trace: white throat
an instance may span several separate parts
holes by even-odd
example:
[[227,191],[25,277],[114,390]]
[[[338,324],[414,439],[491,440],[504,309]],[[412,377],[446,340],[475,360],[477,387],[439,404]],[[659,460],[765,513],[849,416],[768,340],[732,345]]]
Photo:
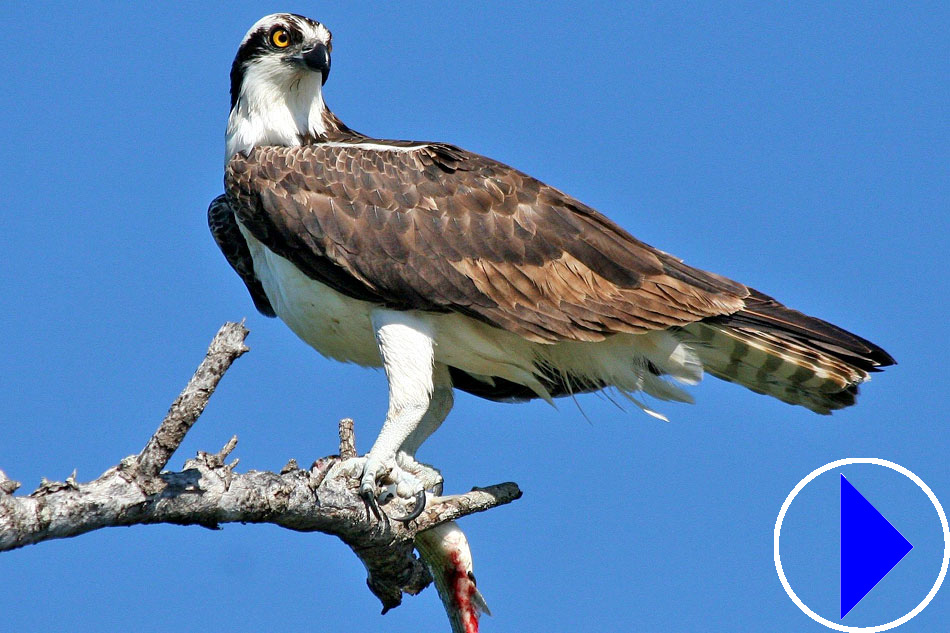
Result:
[[277,59],[261,59],[248,66],[237,102],[231,112],[227,127],[225,164],[236,152],[246,152],[259,145],[295,146],[300,144],[301,137],[309,135],[318,136],[326,132],[323,114],[326,108],[322,96],[322,78],[320,74],[302,69],[294,72],[284,63]]

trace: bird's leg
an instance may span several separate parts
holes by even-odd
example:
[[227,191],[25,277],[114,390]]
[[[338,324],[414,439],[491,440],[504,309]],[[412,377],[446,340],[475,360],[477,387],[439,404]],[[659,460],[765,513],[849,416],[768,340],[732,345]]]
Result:
[[437,495],[442,495],[442,476],[434,467],[417,461],[414,456],[422,443],[439,428],[453,406],[453,388],[447,365],[436,363],[434,368],[433,389],[428,409],[418,425],[401,446],[397,455],[397,464],[405,471],[415,476],[421,483],[423,488]]
[[425,491],[421,482],[413,475],[402,470],[397,464],[397,452],[417,428],[429,408],[433,393],[434,343],[430,327],[427,322],[409,313],[379,309],[372,312],[372,320],[379,349],[389,385],[389,404],[387,416],[379,435],[366,458],[360,481],[360,495],[370,503],[375,503],[379,495],[377,483],[394,484],[396,494],[407,497],[416,496],[416,506],[411,515],[417,515],[425,505]]

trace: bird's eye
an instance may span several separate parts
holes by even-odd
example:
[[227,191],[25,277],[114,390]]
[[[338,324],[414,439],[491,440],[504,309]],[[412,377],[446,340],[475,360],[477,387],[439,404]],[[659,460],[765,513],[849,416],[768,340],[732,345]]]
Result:
[[285,48],[290,45],[291,39],[289,33],[283,29],[276,29],[271,34],[270,38],[273,45],[278,48]]

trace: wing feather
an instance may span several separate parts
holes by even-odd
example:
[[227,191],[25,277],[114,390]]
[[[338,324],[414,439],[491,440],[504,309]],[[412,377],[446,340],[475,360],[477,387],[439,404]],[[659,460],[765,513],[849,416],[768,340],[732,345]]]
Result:
[[710,317],[729,315],[741,310],[750,290],[734,281],[687,266],[678,259],[637,240],[604,216],[565,194],[501,163],[447,145],[431,144],[412,149],[384,150],[355,146],[318,144],[299,147],[260,147],[232,158],[226,172],[227,199],[242,224],[271,250],[295,263],[304,273],[350,296],[401,309],[461,312],[538,342],[570,340],[595,341],[617,332],[637,333],[688,324]]
[[260,281],[254,273],[252,257],[244,237],[241,233],[233,212],[225,195],[219,195],[211,203],[208,210],[208,224],[215,241],[231,266],[238,274],[246,286],[258,311],[269,317],[275,317],[276,314],[267,297]]

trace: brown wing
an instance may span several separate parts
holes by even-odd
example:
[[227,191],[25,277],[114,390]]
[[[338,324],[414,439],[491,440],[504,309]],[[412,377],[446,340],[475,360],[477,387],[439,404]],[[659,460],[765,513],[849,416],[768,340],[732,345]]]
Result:
[[252,258],[245,239],[241,233],[234,215],[225,195],[220,195],[211,202],[208,211],[208,222],[212,235],[228,262],[244,282],[258,311],[269,317],[277,316],[264,291],[261,283],[254,272]]
[[680,260],[638,241],[606,217],[569,196],[501,163],[447,145],[433,144],[396,151],[342,144],[320,144],[297,147],[260,147],[232,158],[226,172],[226,192],[236,216],[261,242],[312,277],[349,296],[401,309],[461,312],[535,341],[602,340],[608,334],[663,329],[741,310],[749,291],[744,285],[685,265]]

